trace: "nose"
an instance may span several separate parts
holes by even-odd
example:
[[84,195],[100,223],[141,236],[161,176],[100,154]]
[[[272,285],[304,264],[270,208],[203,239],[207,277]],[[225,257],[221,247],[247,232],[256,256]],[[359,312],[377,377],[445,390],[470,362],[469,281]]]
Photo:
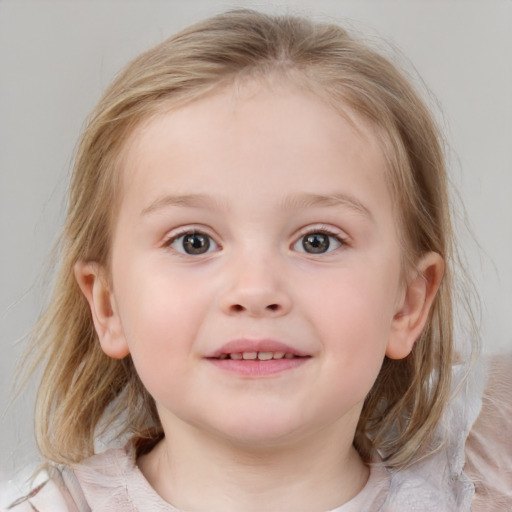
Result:
[[292,300],[281,268],[277,265],[264,260],[245,259],[231,265],[221,300],[221,306],[224,313],[231,315],[244,315],[252,317],[277,317],[285,315],[289,312],[292,306]]

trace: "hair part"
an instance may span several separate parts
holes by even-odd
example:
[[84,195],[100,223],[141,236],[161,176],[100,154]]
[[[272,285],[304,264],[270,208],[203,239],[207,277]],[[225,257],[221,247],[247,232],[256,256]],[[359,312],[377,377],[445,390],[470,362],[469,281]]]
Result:
[[51,299],[34,332],[29,351],[36,351],[36,363],[45,365],[38,395],[36,417],[37,439],[42,454],[50,460],[71,464],[92,455],[99,426],[106,430],[121,421],[120,434],[129,434],[148,450],[163,436],[154,401],[138,378],[130,357],[120,360],[110,359],[100,348],[87,303],[74,278],[73,267],[79,261],[95,261],[108,268],[111,240],[121,193],[123,150],[135,129],[155,114],[190,103],[224,84],[253,79],[286,79],[305,88],[337,109],[349,109],[375,126],[388,162],[388,183],[395,202],[403,247],[404,266],[413,267],[421,255],[433,250],[445,259],[446,271],[425,329],[408,357],[402,360],[385,359],[379,375],[364,404],[354,442],[364,461],[370,461],[377,449],[389,467],[403,467],[431,448],[432,433],[449,395],[453,345],[451,260],[453,235],[450,221],[445,164],[441,136],[428,108],[402,72],[386,58],[333,24],[317,24],[298,17],[266,15],[247,10],[234,10],[212,18],[184,30],[133,60],[108,88],[89,119],[78,148],[68,199],[70,207],[60,240],[56,281]]

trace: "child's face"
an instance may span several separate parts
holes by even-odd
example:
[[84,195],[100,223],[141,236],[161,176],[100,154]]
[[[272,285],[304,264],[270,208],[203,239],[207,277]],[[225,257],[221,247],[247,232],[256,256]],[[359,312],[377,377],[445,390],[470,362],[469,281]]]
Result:
[[[326,429],[352,438],[364,398],[374,383],[385,354],[401,358],[409,352],[413,340],[403,341],[397,325],[406,313],[401,275],[401,253],[392,200],[386,183],[384,157],[372,129],[355,116],[359,131],[337,113],[311,95],[288,88],[275,89],[244,86],[236,98],[231,88],[150,120],[135,133],[127,150],[123,172],[123,196],[112,245],[112,307],[100,336],[104,350],[115,358],[131,353],[140,378],[156,401],[165,431],[188,425],[232,441],[262,445],[288,442]],[[258,350],[263,361],[238,360],[242,351],[250,359]]]

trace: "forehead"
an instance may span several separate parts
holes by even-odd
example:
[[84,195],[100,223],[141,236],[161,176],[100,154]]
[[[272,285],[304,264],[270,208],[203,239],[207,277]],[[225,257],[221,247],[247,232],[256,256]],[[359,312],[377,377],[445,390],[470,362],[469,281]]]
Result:
[[[230,84],[181,107],[165,109],[148,119],[135,130],[125,147],[122,169],[122,203],[129,202],[142,210],[164,193],[179,194],[214,194],[219,201],[245,197],[246,203],[257,202],[259,196],[280,195],[280,199],[305,192],[321,195],[332,193],[366,194],[377,207],[392,208],[387,185],[385,157],[375,127],[347,107],[337,110],[307,91],[289,85],[252,83]],[[264,182],[262,187],[255,187],[253,182]]]
[[[312,149],[335,145],[350,139],[351,145],[345,144],[343,150],[361,162],[381,152],[381,137],[377,127],[356,113],[347,105],[336,104],[336,108],[304,89],[294,85],[275,83],[268,84],[253,80],[221,86],[198,99],[181,106],[174,104],[162,105],[161,109],[140,123],[126,142],[123,153],[123,173],[126,177],[138,167],[135,163],[142,158],[151,158],[147,150],[164,149],[160,143],[175,150],[185,149],[196,142],[196,154],[215,148],[221,149],[233,144],[254,154],[259,152],[262,160],[266,152],[264,148],[273,134],[280,135],[272,146],[278,145],[290,154],[298,154],[309,149],[311,158],[322,159],[322,153],[314,153]],[[366,151],[359,151],[363,145]]]

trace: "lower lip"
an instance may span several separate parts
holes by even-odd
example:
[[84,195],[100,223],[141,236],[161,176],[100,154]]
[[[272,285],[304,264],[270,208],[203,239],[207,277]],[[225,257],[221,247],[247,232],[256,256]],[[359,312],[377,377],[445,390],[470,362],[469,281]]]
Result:
[[212,364],[221,369],[229,372],[245,376],[251,376],[255,377],[272,375],[294,369],[299,367],[306,363],[311,358],[307,357],[295,357],[297,358],[286,359],[258,360],[244,360],[222,359],[208,359]]

